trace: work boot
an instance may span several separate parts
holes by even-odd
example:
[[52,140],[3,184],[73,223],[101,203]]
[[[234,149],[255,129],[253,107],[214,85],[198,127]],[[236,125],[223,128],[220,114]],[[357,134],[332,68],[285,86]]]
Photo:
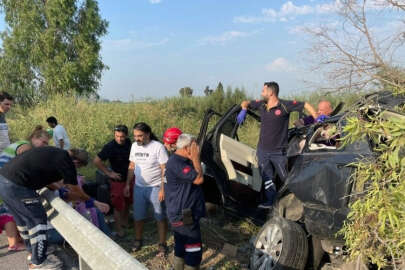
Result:
[[184,270],[184,259],[180,257],[174,256],[174,270]]
[[185,265],[184,268],[184,270],[199,270],[200,268],[199,264],[198,266],[193,266]]

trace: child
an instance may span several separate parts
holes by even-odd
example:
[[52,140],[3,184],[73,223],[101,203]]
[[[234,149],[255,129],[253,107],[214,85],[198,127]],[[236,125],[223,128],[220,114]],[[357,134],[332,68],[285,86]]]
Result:
[[2,206],[0,206],[0,234],[4,230],[6,233],[8,240],[8,245],[9,243],[8,250],[11,251],[17,251],[24,250],[25,246],[22,242],[21,236],[20,238],[16,225],[16,224],[12,215],[8,214],[6,208]]

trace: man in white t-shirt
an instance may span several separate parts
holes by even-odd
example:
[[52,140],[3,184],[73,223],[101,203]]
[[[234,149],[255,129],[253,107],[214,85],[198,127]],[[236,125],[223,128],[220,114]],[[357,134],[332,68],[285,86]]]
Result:
[[159,142],[155,135],[152,133],[151,128],[145,123],[141,122],[135,124],[133,129],[134,139],[129,156],[130,164],[128,170],[127,182],[124,191],[125,196],[129,196],[129,191],[131,184],[135,179],[133,205],[134,209],[135,237],[133,251],[137,251],[141,249],[142,245],[142,238],[144,225],[144,221],[147,216],[147,211],[150,204],[153,208],[154,214],[157,224],[159,239],[159,251],[158,256],[167,256],[167,250],[166,240],[167,232],[167,226],[166,210],[164,204],[164,175],[165,167],[168,157],[166,150],[163,144]]
[[52,117],[48,117],[46,121],[47,121],[48,125],[53,129],[53,140],[57,148],[60,148],[65,150],[69,150],[70,148],[70,142],[69,138],[65,129],[62,125],[58,124],[57,120],[55,117],[51,116]]

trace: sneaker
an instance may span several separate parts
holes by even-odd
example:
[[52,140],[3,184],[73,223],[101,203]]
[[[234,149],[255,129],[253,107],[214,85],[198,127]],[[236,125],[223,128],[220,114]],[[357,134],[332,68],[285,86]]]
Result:
[[273,208],[272,204],[268,203],[262,203],[258,205],[258,208],[264,209],[268,209],[271,210]]
[[37,265],[30,263],[29,266],[29,270],[33,269],[40,270],[62,270],[62,266],[63,264],[61,260],[54,255],[49,255],[43,263],[39,265]]
[[[54,245],[51,245],[47,247],[47,250],[46,255],[48,256],[54,253],[57,249],[58,248]],[[30,253],[27,257],[27,260],[30,261],[32,257],[32,256]]]

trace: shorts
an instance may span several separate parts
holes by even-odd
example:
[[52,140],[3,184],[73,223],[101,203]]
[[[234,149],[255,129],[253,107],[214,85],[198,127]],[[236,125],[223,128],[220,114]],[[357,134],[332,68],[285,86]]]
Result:
[[138,221],[146,219],[147,215],[147,212],[149,205],[152,205],[154,214],[155,220],[160,221],[166,219],[166,211],[164,202],[159,202],[159,196],[160,186],[147,187],[143,187],[134,185],[134,196],[133,200],[134,220]]
[[1,234],[3,229],[4,230],[6,224],[10,222],[15,222],[13,216],[12,216],[8,214],[4,214],[0,215],[0,232]]
[[110,193],[111,203],[115,210],[120,211],[122,211],[130,206],[131,202],[132,204],[133,190],[132,186],[131,184],[130,191],[130,195],[129,197],[125,197],[123,192],[126,185],[126,182],[121,182],[111,181],[110,179]]
[[174,253],[176,257],[179,257],[184,259],[185,264],[194,267],[200,265],[202,258],[202,246],[200,226],[198,221],[194,221],[194,223],[190,225],[185,225],[180,222],[172,223],[172,228],[174,235]]

